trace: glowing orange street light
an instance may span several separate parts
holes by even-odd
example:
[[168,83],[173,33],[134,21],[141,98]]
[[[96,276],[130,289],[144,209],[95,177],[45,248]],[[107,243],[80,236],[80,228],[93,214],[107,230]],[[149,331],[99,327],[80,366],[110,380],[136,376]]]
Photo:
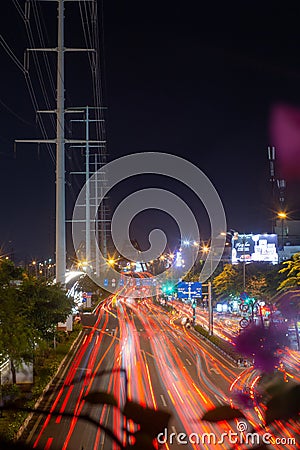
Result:
[[286,219],[287,218],[287,214],[284,212],[278,212],[277,217],[278,215],[278,218],[282,219]]

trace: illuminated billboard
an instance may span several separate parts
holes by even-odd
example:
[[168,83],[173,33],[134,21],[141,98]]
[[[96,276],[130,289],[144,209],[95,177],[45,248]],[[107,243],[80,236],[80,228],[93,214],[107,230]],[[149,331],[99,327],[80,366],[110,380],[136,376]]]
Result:
[[232,262],[233,264],[245,261],[246,262],[268,262],[274,264],[278,264],[277,238],[277,234],[241,234],[235,233],[232,240]]

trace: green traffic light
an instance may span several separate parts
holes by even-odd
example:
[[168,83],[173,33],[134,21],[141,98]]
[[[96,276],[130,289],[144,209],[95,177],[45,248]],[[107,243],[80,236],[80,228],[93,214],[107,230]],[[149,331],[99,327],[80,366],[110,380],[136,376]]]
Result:
[[169,294],[174,292],[174,286],[172,285],[163,285],[162,288],[162,292],[166,293],[170,293]]

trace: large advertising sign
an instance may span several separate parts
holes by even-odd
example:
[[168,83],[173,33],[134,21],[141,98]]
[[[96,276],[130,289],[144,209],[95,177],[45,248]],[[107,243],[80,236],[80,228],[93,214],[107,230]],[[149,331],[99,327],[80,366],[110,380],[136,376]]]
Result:
[[236,233],[233,238],[232,243],[232,262],[233,264],[245,261],[246,262],[268,262],[274,264],[278,264],[277,238],[277,234],[238,234]]

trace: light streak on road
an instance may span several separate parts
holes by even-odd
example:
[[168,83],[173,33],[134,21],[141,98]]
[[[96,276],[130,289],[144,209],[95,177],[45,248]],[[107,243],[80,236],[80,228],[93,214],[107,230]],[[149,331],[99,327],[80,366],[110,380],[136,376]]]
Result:
[[[170,431],[175,430],[177,434],[183,431],[188,435],[195,433],[199,435],[214,433],[217,438],[224,432],[237,432],[236,423],[212,423],[199,420],[207,410],[224,403],[235,405],[234,392],[243,392],[247,386],[250,398],[253,402],[253,409],[245,411],[248,423],[257,426],[263,423],[264,409],[257,396],[258,386],[260,378],[258,373],[251,367],[244,370],[233,366],[228,360],[190,330],[176,324],[174,316],[167,313],[147,299],[138,302],[125,300],[120,289],[120,295],[111,296],[94,311],[97,316],[95,325],[86,329],[86,333],[71,363],[62,385],[58,390],[47,417],[37,430],[34,440],[34,448],[53,450],[77,450],[82,445],[86,448],[94,450],[118,449],[117,444],[112,442],[103,431],[79,420],[78,413],[90,413],[91,417],[99,423],[113,430],[117,437],[125,444],[128,439],[122,428],[135,432],[136,426],[131,420],[126,423],[124,416],[118,409],[107,405],[92,405],[86,402],[85,395],[99,390],[113,393],[121,409],[124,405],[127,398],[147,407],[170,410],[173,415],[170,425]],[[287,425],[277,422],[272,429],[279,435],[292,436],[296,428],[293,422]],[[211,450],[211,445],[190,443],[184,448],[198,450],[203,448]],[[228,442],[216,444],[215,449],[228,449],[233,446]],[[161,448],[176,450],[180,447],[177,443],[171,445],[168,441]],[[72,419],[67,419],[63,416],[64,412],[75,414]],[[180,317],[187,312],[184,307],[175,318]],[[293,365],[297,360],[296,355],[292,354]],[[286,445],[284,449],[292,449],[292,446]],[[198,320],[204,320],[201,313]],[[104,371],[105,375],[99,375]]]

